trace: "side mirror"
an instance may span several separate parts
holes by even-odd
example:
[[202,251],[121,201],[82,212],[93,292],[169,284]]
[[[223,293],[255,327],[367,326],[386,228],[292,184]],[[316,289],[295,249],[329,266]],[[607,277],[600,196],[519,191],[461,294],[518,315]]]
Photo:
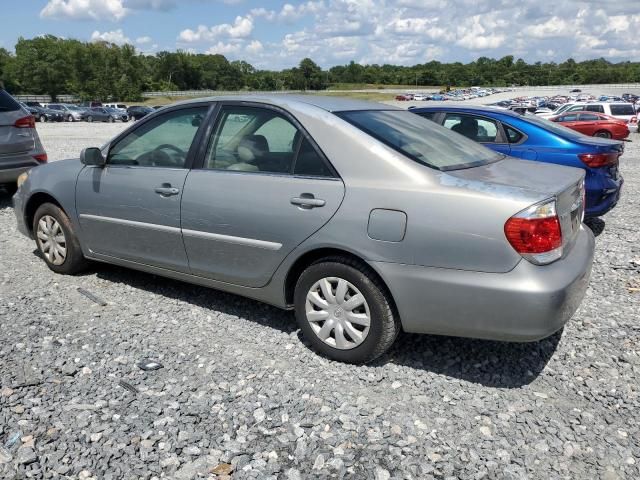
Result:
[[96,147],[90,147],[82,150],[80,156],[80,160],[82,164],[90,166],[96,166],[101,167],[106,164],[106,160],[102,153],[100,149]]

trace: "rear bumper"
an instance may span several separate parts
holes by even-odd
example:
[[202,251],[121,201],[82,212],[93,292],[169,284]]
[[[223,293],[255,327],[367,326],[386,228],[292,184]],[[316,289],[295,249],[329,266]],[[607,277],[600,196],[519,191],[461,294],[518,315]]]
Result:
[[19,175],[33,167],[39,165],[39,162],[33,158],[30,154],[22,154],[18,156],[0,156],[0,184],[8,183],[12,183],[16,181]]
[[377,262],[370,263],[385,281],[393,296],[405,331],[416,333],[437,334],[508,341],[535,341],[548,336],[560,329],[570,319],[582,300],[589,282],[595,243],[592,233],[583,226],[571,252],[564,258],[548,266],[536,266],[524,260],[508,273],[484,273]]
[[585,211],[585,217],[588,218],[603,216],[616,206],[620,198],[624,179],[619,173],[618,178],[615,180],[609,176],[605,178],[604,182],[596,188],[590,188],[589,181],[586,186],[587,187],[586,198],[587,207]]

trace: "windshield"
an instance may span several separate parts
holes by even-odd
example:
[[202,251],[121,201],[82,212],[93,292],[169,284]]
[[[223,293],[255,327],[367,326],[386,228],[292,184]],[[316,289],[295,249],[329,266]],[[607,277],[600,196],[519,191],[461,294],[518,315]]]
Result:
[[337,113],[337,115],[383,143],[416,161],[439,170],[451,170],[478,166],[502,159],[504,156],[486,148],[481,145],[435,123],[411,112],[410,111],[354,111]]

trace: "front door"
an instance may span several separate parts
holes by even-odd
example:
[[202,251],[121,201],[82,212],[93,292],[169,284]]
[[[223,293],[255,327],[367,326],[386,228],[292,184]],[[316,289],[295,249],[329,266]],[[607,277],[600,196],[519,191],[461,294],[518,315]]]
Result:
[[188,263],[180,229],[180,205],[189,165],[195,149],[192,145],[200,124],[207,112],[207,106],[197,106],[170,111],[144,123],[124,135],[111,144],[108,151],[107,164],[104,168],[87,166],[81,172],[77,181],[76,198],[77,208],[84,242],[94,253],[188,273]]
[[338,209],[344,194],[344,185],[312,140],[293,119],[283,112],[266,107],[227,105],[221,109],[204,157],[201,168],[191,170],[186,180],[182,202],[182,231],[192,273],[224,282],[259,288],[267,283],[279,265],[290,252],[327,222]]

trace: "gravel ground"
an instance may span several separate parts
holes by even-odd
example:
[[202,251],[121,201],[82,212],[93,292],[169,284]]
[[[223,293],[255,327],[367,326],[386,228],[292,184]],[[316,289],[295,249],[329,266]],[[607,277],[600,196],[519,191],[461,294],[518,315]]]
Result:
[[[640,325],[640,135],[634,134],[620,165],[627,182],[618,208],[592,226],[599,232],[592,282],[582,306],[561,334],[531,345],[428,336],[402,335],[390,353],[370,366],[356,367],[321,359],[300,340],[293,315],[243,298],[124,269],[99,265],[80,277],[57,276],[34,254],[35,245],[17,232],[9,197],[0,197],[0,441],[0,479],[36,478],[103,479],[279,478],[472,479],[637,479],[640,475]],[[122,125],[45,124],[38,127],[52,161],[77,154],[82,146],[98,145],[121,129]],[[165,368],[145,372],[136,364],[147,357],[159,361]],[[77,291],[80,286],[107,302],[102,307]]]

